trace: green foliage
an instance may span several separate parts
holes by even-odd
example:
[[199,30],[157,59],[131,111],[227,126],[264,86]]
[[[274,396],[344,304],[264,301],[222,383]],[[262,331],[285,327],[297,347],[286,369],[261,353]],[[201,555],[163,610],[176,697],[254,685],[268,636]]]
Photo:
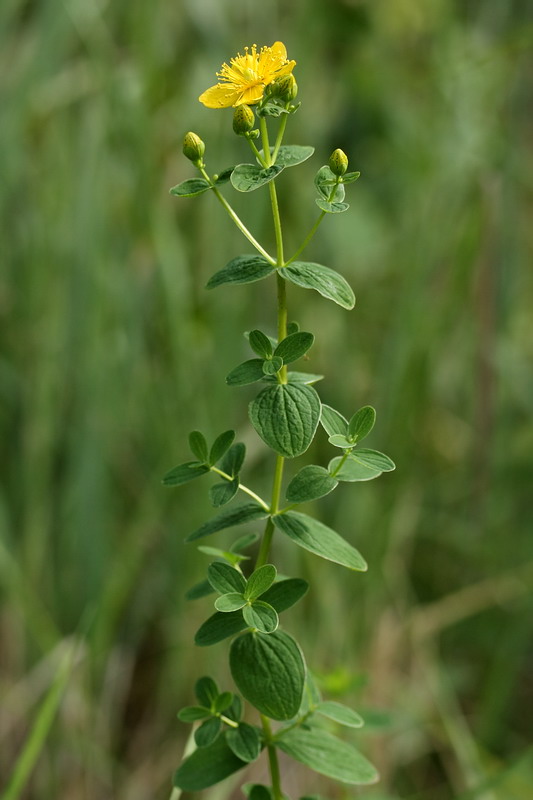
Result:
[[272,354],[272,345],[270,339],[265,334],[258,330],[254,330],[249,333],[248,340],[253,351],[263,359],[271,358]]
[[234,188],[241,192],[250,192],[255,190],[268,183],[278,176],[284,167],[278,164],[266,168],[262,168],[252,164],[239,164],[233,171],[230,179]]
[[207,522],[202,525],[185,539],[187,543],[210,535],[224,529],[256,520],[264,519],[268,516],[268,512],[255,502],[250,502],[240,506],[225,510]]
[[337,533],[319,521],[299,512],[290,511],[274,516],[273,520],[276,527],[285,534],[295,543],[301,547],[323,558],[334,562],[353,570],[366,571],[368,566],[358,551]]
[[314,341],[313,334],[305,332],[296,332],[288,335],[283,341],[278,344],[273,355],[280,357],[284,364],[289,364],[295,361],[304,355],[311,347]]
[[202,194],[210,188],[210,184],[203,178],[192,178],[184,181],[170,189],[170,194],[179,197],[193,197]]
[[245,766],[246,762],[236,756],[227,744],[224,737],[219,737],[214,743],[209,746],[197,750],[185,759],[174,775],[174,786],[185,791],[200,791],[217,783]]
[[173,487],[181,485],[202,476],[210,471],[208,466],[197,461],[195,462],[187,462],[174,468],[165,474],[162,481],[163,485],[170,487]]
[[[289,167],[297,165],[307,160],[313,155],[315,148],[310,146],[292,145],[282,145],[279,149],[275,162],[278,166]],[[274,151],[274,147],[270,147],[271,155]],[[259,151],[262,156],[264,151]]]
[[364,723],[363,719],[354,711],[343,704],[333,701],[323,701],[318,703],[315,709],[317,713],[342,725],[347,727],[358,728],[362,727]]
[[227,744],[235,755],[243,761],[249,763],[257,759],[261,751],[261,739],[257,728],[242,721],[236,729],[230,728],[225,735]]
[[259,597],[270,588],[276,579],[277,571],[275,566],[271,564],[267,564],[260,567],[254,571],[248,580],[244,593],[247,600],[253,600]]
[[231,592],[238,592],[243,593],[246,588],[246,581],[242,574],[236,569],[226,564],[218,562],[214,562],[208,566],[208,580],[212,587],[221,594],[225,594]]
[[325,468],[313,465],[307,465],[300,470],[294,477],[289,484],[286,491],[286,499],[291,503],[301,503],[320,498],[328,494],[335,489],[338,483]]
[[265,278],[274,272],[275,268],[262,256],[257,254],[239,256],[231,260],[225,267],[214,274],[207,283],[206,288],[211,289],[226,284],[243,284],[252,283]]
[[355,306],[355,296],[347,281],[337,272],[320,264],[295,261],[289,265],[280,269],[279,273],[288,281],[303,288],[313,289],[342,307],[349,310]]
[[280,735],[277,741],[277,747],[289,756],[319,773],[347,784],[362,785],[375,783],[379,776],[375,769],[354,747],[324,731],[316,729],[306,730],[302,728],[296,728]]
[[226,377],[226,384],[233,386],[238,386],[247,385],[262,380],[264,376],[263,366],[265,362],[261,359],[251,359],[242,363],[233,369]]
[[210,465],[214,465],[222,458],[233,442],[235,435],[235,431],[231,430],[228,430],[218,436],[212,446],[209,455],[209,461]]
[[249,406],[249,416],[254,427],[263,440],[275,451],[286,458],[293,458],[305,452],[312,442],[320,416],[320,400],[315,390],[308,385],[300,384],[289,384],[270,387],[263,390]]
[[192,452],[201,463],[207,462],[208,458],[208,448],[206,440],[202,433],[198,431],[193,431],[189,436],[189,444]]

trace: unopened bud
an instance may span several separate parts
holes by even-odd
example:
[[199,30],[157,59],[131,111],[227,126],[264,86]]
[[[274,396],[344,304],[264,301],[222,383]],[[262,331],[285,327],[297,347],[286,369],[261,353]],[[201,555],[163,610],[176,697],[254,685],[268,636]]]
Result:
[[247,104],[241,104],[236,107],[233,117],[233,130],[238,135],[244,135],[251,131],[255,122],[255,116],[253,110]]
[[185,136],[183,142],[183,152],[184,156],[193,162],[193,163],[200,162],[205,152],[205,145],[198,135],[193,132],[188,132]]
[[348,167],[348,159],[345,153],[340,149],[336,149],[331,155],[329,161],[329,166],[332,172],[337,176],[342,176],[346,171]]
[[298,91],[297,82],[292,74],[288,74],[279,78],[270,85],[270,96],[278,98],[287,103],[293,101],[297,95]]

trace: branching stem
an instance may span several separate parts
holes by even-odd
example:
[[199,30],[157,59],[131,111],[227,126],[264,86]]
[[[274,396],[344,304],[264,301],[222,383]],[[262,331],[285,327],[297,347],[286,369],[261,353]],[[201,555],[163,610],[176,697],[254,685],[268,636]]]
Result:
[[[239,489],[247,494],[259,503],[266,511],[270,511],[270,508],[266,502],[258,495],[246,486],[239,483]],[[228,481],[232,481],[232,477],[223,471],[214,466],[211,466],[211,471],[219,475]]]

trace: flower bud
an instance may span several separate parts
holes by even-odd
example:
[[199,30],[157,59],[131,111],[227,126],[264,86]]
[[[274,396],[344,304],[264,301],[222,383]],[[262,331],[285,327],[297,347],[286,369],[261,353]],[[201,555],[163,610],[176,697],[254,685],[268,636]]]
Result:
[[292,74],[288,74],[279,78],[270,85],[270,96],[278,98],[287,103],[293,101],[297,95],[298,91],[297,82]]
[[348,167],[348,159],[345,153],[340,149],[336,149],[331,155],[329,161],[329,166],[332,172],[337,176],[342,176],[346,171]]
[[205,152],[205,145],[198,135],[192,132],[188,132],[185,136],[183,142],[183,152],[184,156],[193,162],[193,163],[200,162]]
[[236,107],[233,117],[233,130],[238,135],[244,135],[252,130],[255,120],[255,116],[253,110],[247,104],[241,104]]

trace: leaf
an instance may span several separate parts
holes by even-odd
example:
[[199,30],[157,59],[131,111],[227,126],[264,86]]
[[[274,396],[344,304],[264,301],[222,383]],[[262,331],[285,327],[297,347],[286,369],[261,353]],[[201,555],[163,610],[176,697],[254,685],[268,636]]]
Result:
[[330,268],[311,262],[294,261],[289,265],[278,270],[280,275],[291,282],[302,287],[316,290],[323,296],[332,300],[345,309],[352,309],[355,304],[355,296],[350,286],[340,274]]
[[242,790],[247,797],[251,800],[272,800],[272,794],[270,788],[260,784],[245,784],[242,788]]
[[362,448],[358,448],[352,455],[352,457],[360,461],[369,467],[378,469],[378,468],[384,472],[393,471],[395,468],[395,464],[387,455],[375,450]]
[[331,445],[344,449],[354,448],[354,442],[349,440],[347,437],[341,434],[335,434],[330,436],[328,440]]
[[263,363],[263,359],[251,359],[242,363],[233,369],[226,377],[226,384],[237,386],[247,385],[263,379],[264,378]]
[[226,741],[231,750],[243,761],[249,763],[257,759],[261,751],[261,742],[259,734],[256,728],[242,721],[237,729],[232,728],[226,732]]
[[233,259],[222,269],[218,271],[211,277],[206,285],[207,290],[226,284],[245,284],[254,282],[265,278],[275,271],[275,266],[271,265],[264,257],[258,254],[252,254],[238,256]]
[[233,593],[224,594],[217,598],[215,602],[215,608],[219,611],[225,613],[233,612],[243,608],[246,604],[246,599],[242,593],[232,592]]
[[193,197],[202,194],[210,188],[210,184],[203,178],[192,178],[182,182],[170,189],[170,194],[179,197]]
[[274,583],[262,596],[262,600],[275,608],[278,613],[285,611],[299,601],[308,591],[309,585],[305,580],[297,578],[289,578]]
[[227,691],[218,695],[214,704],[214,713],[221,713],[225,711],[232,705],[234,696],[232,692]]
[[230,179],[232,184],[235,189],[241,192],[247,192],[254,191],[277,177],[284,167],[280,165],[274,165],[264,168],[251,164],[240,164],[235,167]]
[[187,462],[178,466],[177,466],[165,474],[162,480],[163,485],[171,487],[181,485],[202,476],[210,471],[210,469],[207,465],[196,462]]
[[299,332],[300,328],[299,323],[295,321],[292,321],[287,324],[287,335],[290,335],[294,333]]
[[228,550],[202,545],[197,548],[200,552],[222,559],[227,562],[233,567],[240,562],[241,558],[237,555]]
[[367,565],[359,552],[337,533],[319,521],[299,512],[289,511],[282,514],[276,515],[272,518],[275,526],[301,547],[325,559],[357,571],[367,571]]
[[357,411],[352,417],[349,422],[348,434],[352,437],[357,438],[357,441],[360,441],[370,433],[374,426],[376,418],[376,410],[371,406],[364,406]]
[[226,709],[225,716],[234,721],[239,722],[241,718],[242,714],[242,703],[241,698],[237,695],[233,693],[233,697],[231,705]]
[[337,411],[328,405],[322,404],[321,415],[320,422],[328,434],[330,436],[338,434],[343,435],[347,435],[349,422]]
[[[328,165],[323,165],[318,171],[314,179],[314,184],[322,198],[329,202],[341,202],[344,200],[345,192],[344,186],[338,181],[336,176]],[[335,190],[331,197],[334,186]]]
[[[195,644],[199,646],[210,646],[218,643],[245,630],[247,626],[240,611],[228,613],[217,612],[207,619],[200,627],[195,636]],[[290,608],[302,598],[308,590],[308,584],[304,579],[290,578],[274,583],[262,596],[262,600],[275,608],[278,614]]]
[[207,574],[209,582],[213,588],[221,594],[226,594],[232,592],[244,593],[246,586],[246,580],[238,570],[227,564],[215,562],[208,566]]
[[184,760],[174,776],[174,786],[185,791],[200,791],[217,783],[245,766],[245,762],[235,756],[228,746],[224,737],[219,737],[212,745],[197,750]]
[[355,171],[357,172],[351,172],[345,173],[342,177],[342,183],[344,184],[348,184],[353,182],[357,180],[360,176],[360,171]]
[[[323,379],[324,375],[322,375],[292,371],[287,372],[287,380],[289,384],[305,384],[309,385],[317,382]],[[264,382],[277,383],[276,377],[266,376],[262,378]]]
[[250,533],[238,538],[230,547],[231,552],[236,553],[240,553],[248,547],[258,541],[260,534],[256,533]]
[[204,676],[197,680],[194,690],[199,704],[207,708],[211,708],[219,694],[218,686],[214,680],[208,676]]
[[235,496],[239,488],[239,477],[237,476],[231,481],[225,481],[215,484],[209,489],[209,493],[211,504],[215,507],[221,507],[231,501]]
[[213,177],[214,183],[217,185],[221,185],[227,183],[230,179],[232,173],[236,166],[232,166],[225,169],[215,177]]
[[286,633],[279,630],[269,635],[257,633],[246,633],[233,641],[230,651],[230,667],[233,678],[242,695],[262,713],[273,719],[280,720],[290,719],[296,715],[300,706],[305,682],[305,665],[301,651],[295,640]]
[[350,745],[324,731],[315,729],[307,730],[296,728],[289,731],[276,740],[276,746],[288,755],[319,773],[347,784],[358,785],[372,784],[378,780],[378,773],[366,758]]
[[254,428],[264,441],[275,451],[286,458],[294,458],[307,450],[313,439],[320,416],[320,400],[315,390],[309,386],[297,384],[281,384],[264,389],[249,405],[249,415]]
[[214,591],[211,585],[208,580],[204,580],[191,587],[185,594],[185,600],[195,600],[209,595]]
[[237,443],[232,445],[224,457],[220,465],[221,470],[233,477],[239,474],[244,461],[246,450],[244,443]]
[[249,334],[248,340],[253,351],[263,359],[270,358],[272,355],[272,345],[270,339],[263,333],[259,330],[252,330]]
[[265,564],[254,571],[248,579],[244,594],[247,600],[252,600],[258,597],[268,590],[275,580],[277,573],[276,567],[271,564]]
[[211,716],[211,713],[209,709],[202,706],[187,706],[180,710],[177,716],[180,721],[188,723],[194,722]]
[[264,601],[257,600],[243,608],[243,617],[248,626],[255,629],[264,634],[271,634],[279,627],[279,618],[277,613],[273,607]]
[[219,717],[211,717],[211,718],[202,723],[194,732],[194,738],[197,748],[206,748],[213,744],[216,741],[220,734],[222,729],[222,724]]
[[258,504],[254,502],[250,502],[223,511],[202,525],[185,539],[185,542],[190,542],[207,536],[224,529],[256,520],[264,519],[269,516],[269,512],[264,509]]
[[338,483],[329,473],[326,469],[320,466],[309,465],[302,468],[293,478],[290,482],[287,488],[286,495],[288,502],[293,503],[293,502],[300,503],[320,498],[328,494],[335,489]]
[[[313,155],[315,148],[311,146],[289,145],[280,146],[276,159],[275,164],[285,167],[290,167],[302,163]],[[273,145],[270,149],[271,155],[274,151]],[[261,155],[263,155],[263,150],[261,150]]]
[[215,440],[211,448],[209,455],[209,461],[210,465],[214,465],[222,458],[233,442],[235,437],[235,430],[227,430],[218,436]]
[[199,431],[192,431],[189,436],[189,445],[192,452],[200,462],[207,462],[208,456],[208,449],[206,440],[203,434]]
[[283,365],[283,361],[280,357],[274,356],[271,360],[267,360],[263,362],[263,367],[262,367],[264,375],[273,375],[277,374]]
[[364,722],[360,715],[348,707],[340,703],[332,701],[324,701],[319,703],[315,710],[319,714],[328,718],[344,726],[355,728],[359,728],[363,726]]
[[314,338],[313,334],[305,332],[296,332],[289,335],[279,343],[273,354],[282,358],[284,364],[292,363],[304,355],[310,348],[314,342]]
[[210,646],[218,643],[245,630],[247,626],[243,618],[241,611],[227,613],[217,612],[207,619],[200,627],[196,633],[194,638],[195,644],[201,647]]
[[315,202],[321,210],[325,212],[334,214],[338,213],[342,213],[349,209],[349,204],[344,202],[329,202],[322,198],[316,198]]
[[395,469],[394,462],[386,455],[377,451],[360,448],[349,455],[339,471],[336,472],[341,462],[342,457],[333,458],[328,467],[330,474],[335,474],[336,480],[350,482],[373,480],[385,471],[391,471]]
[[278,117],[282,114],[288,114],[289,110],[279,105],[274,102],[269,102],[264,105],[257,108],[257,116],[269,116]]

